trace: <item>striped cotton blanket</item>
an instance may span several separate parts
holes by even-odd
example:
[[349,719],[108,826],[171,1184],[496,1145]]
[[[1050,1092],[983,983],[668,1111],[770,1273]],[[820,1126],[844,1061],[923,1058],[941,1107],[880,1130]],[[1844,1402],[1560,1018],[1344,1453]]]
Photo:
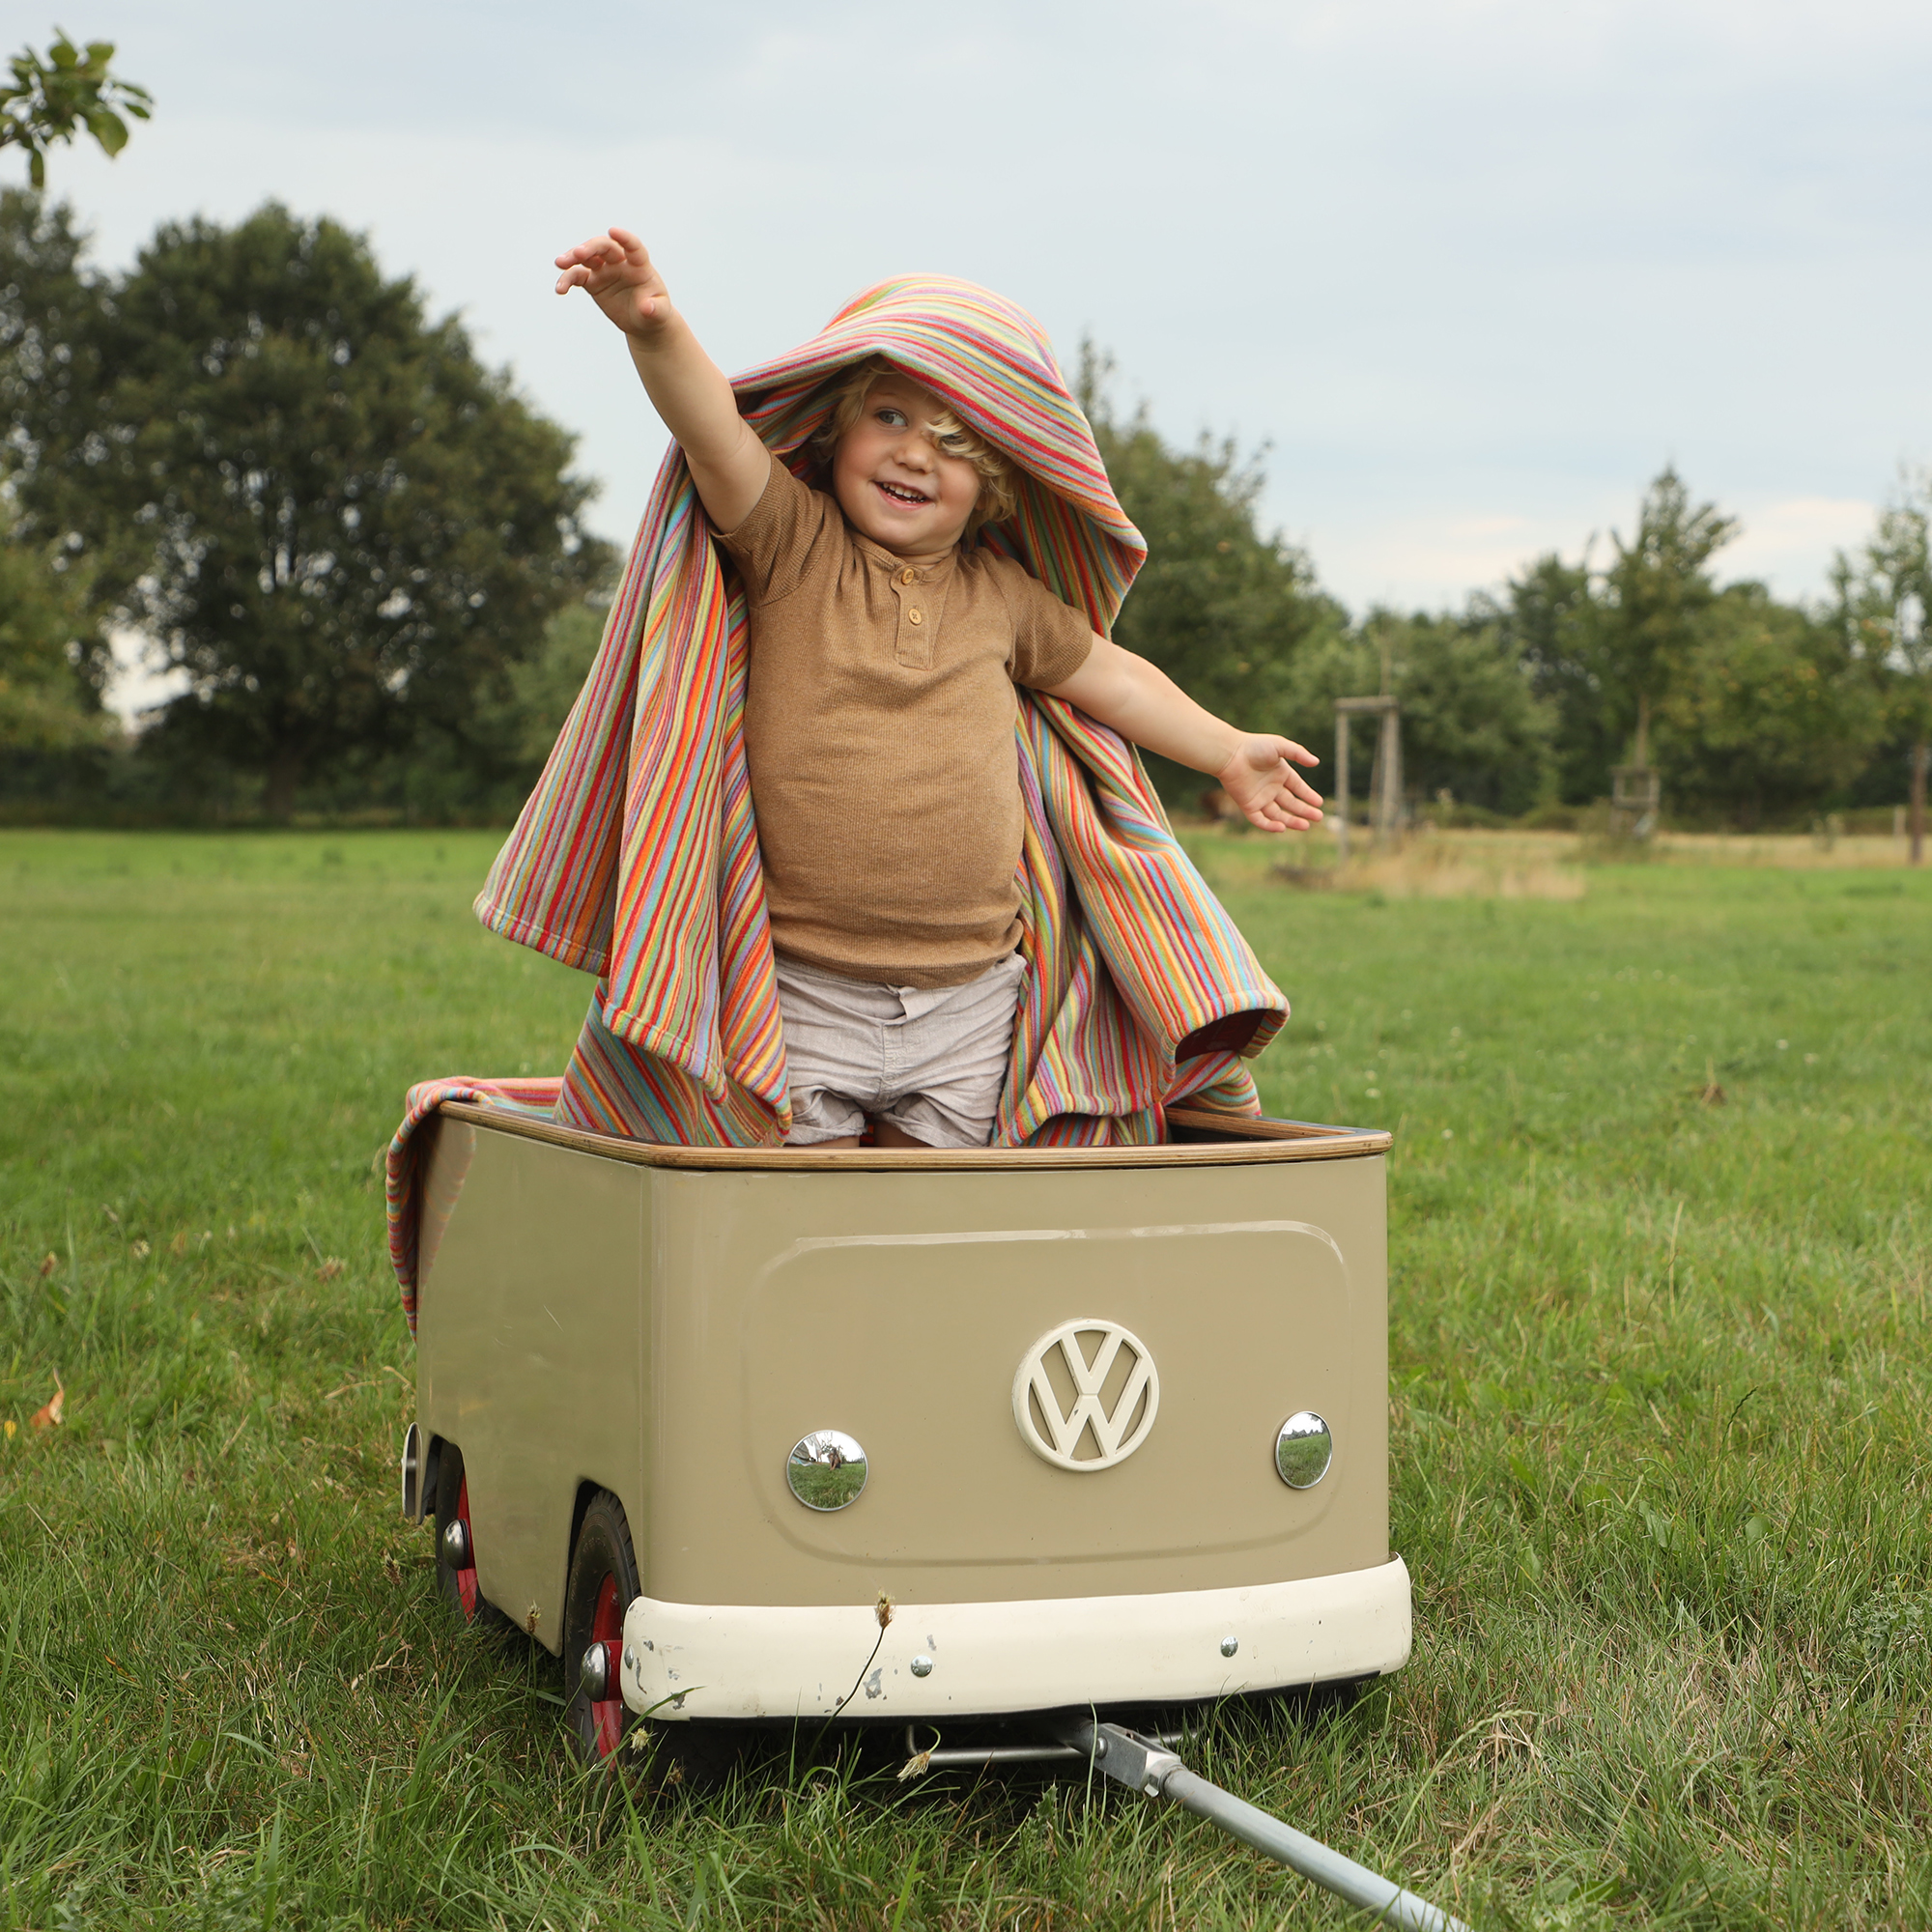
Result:
[[[492,930],[600,977],[554,1117],[592,1131],[674,1143],[745,1146],[781,1142],[790,1122],[776,983],[741,731],[748,664],[744,598],[718,554],[680,451],[664,462],[587,681],[475,907]],[[1020,909],[1030,971],[993,1138],[1001,1145],[1148,1144],[1164,1138],[1164,1107],[1188,1095],[1234,1113],[1259,1111],[1245,1065],[1281,1028],[1288,1005],[1181,849],[1130,745],[1064,702],[1021,690],[1016,734],[1025,813]],[[1107,633],[1146,549],[1116,499],[1087,423],[1037,324],[1018,306],[964,282],[924,276],[885,282],[855,298],[810,343],[733,380],[742,413],[769,447],[806,475],[809,439],[825,415],[827,380],[851,362],[881,354],[918,378],[1023,471],[1016,513],[981,533]],[[408,1120],[391,1155],[391,1243],[409,1302],[413,1283],[412,1163]],[[497,1082],[459,1083],[486,1101]]]

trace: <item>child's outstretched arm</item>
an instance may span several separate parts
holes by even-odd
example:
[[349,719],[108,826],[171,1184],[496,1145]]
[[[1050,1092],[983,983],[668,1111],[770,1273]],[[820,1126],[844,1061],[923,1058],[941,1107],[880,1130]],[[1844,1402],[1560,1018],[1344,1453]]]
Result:
[[582,286],[626,336],[635,365],[657,411],[685,454],[701,502],[716,528],[729,532],[754,509],[770,474],[770,456],[739,414],[731,387],[669,300],[668,290],[639,236],[615,227],[556,257],[558,295]]
[[1304,830],[1322,818],[1319,796],[1293,767],[1319,764],[1319,758],[1297,743],[1270,734],[1244,734],[1203,709],[1151,663],[1095,635],[1091,654],[1074,674],[1047,694],[1065,700],[1148,751],[1214,777],[1250,821],[1265,831]]

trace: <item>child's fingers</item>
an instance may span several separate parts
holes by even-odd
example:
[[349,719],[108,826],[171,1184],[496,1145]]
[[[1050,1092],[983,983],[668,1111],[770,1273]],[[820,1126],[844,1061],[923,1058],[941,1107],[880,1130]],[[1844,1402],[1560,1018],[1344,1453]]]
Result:
[[1259,769],[1270,763],[1279,764],[1291,761],[1304,765],[1315,765],[1321,762],[1320,758],[1305,747],[1285,738],[1263,736],[1251,740],[1245,751],[1247,761]]
[[581,265],[602,266],[612,265],[624,259],[627,250],[609,235],[592,237],[555,258],[555,266],[560,269]]
[[1307,830],[1323,817],[1319,796],[1311,791],[1296,779],[1294,792],[1285,784],[1264,803],[1274,830]]
[[1282,758],[1292,758],[1297,762],[1308,763],[1319,762],[1319,758],[1302,745],[1279,736],[1269,736],[1264,735],[1256,741],[1269,755]]
[[1309,805],[1320,805],[1320,796],[1289,762],[1285,754],[1277,758],[1274,771],[1268,775],[1284,798]]

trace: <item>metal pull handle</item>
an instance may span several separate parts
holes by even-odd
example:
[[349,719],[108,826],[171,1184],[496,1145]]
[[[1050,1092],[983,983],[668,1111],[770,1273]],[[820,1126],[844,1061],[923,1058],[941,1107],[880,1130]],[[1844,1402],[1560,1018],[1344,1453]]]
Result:
[[1095,1724],[1090,1718],[1076,1718],[1056,1728],[1062,1741],[1088,1758],[1106,1776],[1151,1796],[1163,1798],[1215,1824],[1238,1839],[1358,1907],[1374,1913],[1382,1923],[1412,1932],[1471,1932],[1467,1925],[1411,1892],[1187,1770],[1175,1753],[1116,1724]]

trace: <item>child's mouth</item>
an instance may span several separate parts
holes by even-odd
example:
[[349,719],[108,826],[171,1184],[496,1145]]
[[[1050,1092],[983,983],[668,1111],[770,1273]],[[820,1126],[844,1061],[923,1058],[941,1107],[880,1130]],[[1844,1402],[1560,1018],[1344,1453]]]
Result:
[[875,487],[891,500],[908,507],[926,507],[932,499],[922,494],[907,487],[881,480],[875,479]]

